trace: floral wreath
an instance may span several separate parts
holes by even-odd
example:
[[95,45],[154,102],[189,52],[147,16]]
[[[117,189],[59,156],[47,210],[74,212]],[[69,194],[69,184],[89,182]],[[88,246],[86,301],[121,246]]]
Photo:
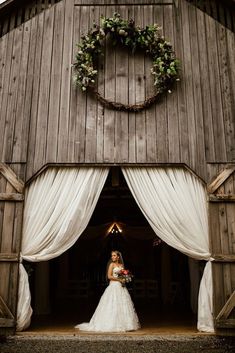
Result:
[[[171,44],[167,41],[159,33],[160,27],[156,24],[148,26],[142,29],[136,26],[132,19],[128,21],[122,19],[118,13],[114,13],[113,17],[109,18],[101,17],[101,26],[94,24],[92,29],[90,29],[86,35],[82,36],[81,42],[77,45],[79,49],[76,54],[76,58],[73,65],[75,73],[74,80],[76,85],[80,87],[84,92],[88,89],[92,91],[103,105],[113,109],[132,112],[136,112],[147,108],[154,103],[161,94],[167,91],[171,94],[171,89],[174,83],[179,80],[179,62],[176,58]],[[131,105],[111,101],[103,97],[95,88],[95,79],[97,75],[97,62],[100,54],[103,54],[104,42],[107,35],[113,45],[120,44],[128,48],[134,53],[136,49],[144,50],[152,59],[153,64],[151,70],[151,72],[154,77],[154,84],[156,91],[154,95],[148,98],[144,102]]]

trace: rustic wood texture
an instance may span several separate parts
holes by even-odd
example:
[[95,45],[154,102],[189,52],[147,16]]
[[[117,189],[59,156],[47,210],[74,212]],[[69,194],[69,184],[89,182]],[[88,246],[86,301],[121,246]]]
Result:
[[52,7],[56,3],[61,0],[23,0],[19,1],[15,1],[4,9],[5,3],[0,4],[0,36],[4,35],[11,30],[17,27],[40,13],[46,9]]
[[[15,315],[18,272],[18,257],[20,247],[23,207],[23,180],[29,180],[48,164],[66,165],[79,163],[97,165],[142,164],[186,165],[208,183],[209,199],[210,233],[211,248],[216,260],[213,267],[215,286],[215,316],[219,313],[235,289],[235,265],[233,260],[235,252],[235,211],[234,207],[235,183],[234,171],[235,153],[235,72],[234,59],[235,55],[234,18],[226,4],[217,6],[215,1],[204,2],[203,12],[187,1],[117,0],[53,0],[47,1],[32,1],[26,7],[26,0],[0,23],[0,115],[0,201],[0,273],[7,281],[0,281],[0,295]],[[181,79],[171,94],[166,94],[151,108],[140,113],[116,112],[103,107],[92,95],[82,93],[74,86],[72,78],[72,65],[77,48],[76,44],[92,25],[94,20],[97,24],[101,15],[111,17],[116,10],[125,19],[133,18],[139,27],[155,23],[162,26],[164,35],[172,44],[181,62]],[[100,57],[97,88],[106,98],[132,104],[142,101],[153,93],[153,81],[150,72],[151,62],[147,55],[138,52],[134,55],[123,48],[115,48],[107,44],[104,57]]]
[[[232,62],[234,55],[234,34],[210,17],[185,1],[178,2],[178,6],[171,5],[169,1],[157,3],[145,2],[132,2],[128,5],[100,2],[100,6],[89,1],[83,3],[66,0],[59,2],[9,33],[0,39],[0,58],[3,69],[0,74],[1,90],[0,89],[1,113],[0,124],[4,142],[0,149],[2,162],[27,162],[27,178],[31,178],[45,163],[148,163],[184,163],[194,170],[197,174],[207,181],[207,162],[230,162],[234,160],[234,93],[235,71]],[[93,21],[98,22],[101,15],[111,16],[116,10],[125,18],[134,18],[137,25],[143,26],[157,22],[162,26],[165,37],[171,41],[182,63],[181,80],[172,94],[162,97],[161,101],[148,110],[137,114],[111,111],[101,106],[94,97],[80,92],[73,86],[71,64],[74,59],[76,44],[92,25]],[[139,53],[133,55],[122,49],[114,49],[107,46],[105,58],[100,61],[98,80],[98,89],[108,98],[129,103],[144,100],[153,90],[152,78],[149,69],[151,65],[149,58]]]
[[14,172],[8,165],[1,163],[0,164],[0,175],[4,176],[7,181],[12,185],[14,189],[20,193],[22,193],[24,189],[24,182],[19,178],[17,176]]
[[24,179],[25,171],[25,164],[15,164],[11,167],[1,163],[0,166],[0,278],[0,326],[5,327],[14,327],[15,323],[14,318],[16,314],[17,295],[18,283],[18,264],[21,240],[23,209],[24,194],[23,196],[24,185],[22,178]]
[[230,166],[232,167],[228,167],[225,169],[220,173],[219,174],[213,182],[209,184],[208,188],[207,188],[209,193],[214,193],[228,178],[235,170],[235,166]]
[[225,319],[228,318],[229,315],[235,306],[235,291],[233,291],[233,292],[229,298],[225,305],[222,309],[218,315],[216,319],[225,318]]
[[[221,24],[186,1],[180,1],[176,7],[172,2],[131,1],[126,5],[121,1],[116,4],[103,1],[99,3],[64,0],[41,12],[0,39],[0,60],[2,68],[0,75],[0,127],[3,134],[0,152],[2,162],[27,163],[27,180],[47,163],[185,163],[207,182],[208,163],[225,162],[233,162],[235,158],[234,96],[235,71],[233,63],[234,53],[234,34]],[[94,20],[97,24],[101,15],[111,16],[117,10],[125,19],[134,18],[137,25],[144,26],[155,22],[163,27],[163,34],[173,45],[178,56],[181,60],[181,80],[171,94],[166,94],[159,102],[149,109],[140,113],[115,112],[101,106],[93,96],[84,94],[74,87],[72,80],[72,65],[76,49],[76,44],[92,25]],[[104,58],[100,59],[97,86],[100,92],[107,98],[132,103],[141,101],[153,93],[153,82],[150,72],[151,60],[141,53],[132,54],[122,48],[113,48],[107,45]]]
[[217,176],[207,189],[215,193],[209,195],[209,223],[212,255],[215,259],[215,262],[212,261],[214,289],[215,293],[214,298],[214,313],[216,320],[216,325],[219,329],[233,327],[233,323],[235,316],[234,311],[230,310],[228,314],[228,322],[222,314],[230,307],[232,302],[229,298],[234,298],[235,284],[235,199],[235,178],[234,167],[230,166],[213,165],[213,171],[217,170]]
[[24,196],[20,194],[14,193],[0,193],[0,201],[22,201],[24,200]]

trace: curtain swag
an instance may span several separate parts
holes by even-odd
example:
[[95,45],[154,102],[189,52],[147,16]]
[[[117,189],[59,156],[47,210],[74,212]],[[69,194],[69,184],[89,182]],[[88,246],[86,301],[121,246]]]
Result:
[[[207,260],[200,286],[198,301],[198,330],[208,332],[214,332],[212,309],[212,298],[213,294],[211,256],[209,249],[207,204],[205,189],[200,181],[188,171],[182,168],[123,167],[122,171],[129,187],[137,203],[157,236],[169,245],[194,259]],[[61,255],[75,243],[87,226],[98,200],[108,174],[109,169],[101,167],[82,167],[80,168],[50,168],[33,182],[26,191],[21,254],[21,259],[33,262],[46,261]],[[20,274],[18,300],[17,327],[18,332],[30,326],[32,311],[28,276],[22,263],[20,263]]]

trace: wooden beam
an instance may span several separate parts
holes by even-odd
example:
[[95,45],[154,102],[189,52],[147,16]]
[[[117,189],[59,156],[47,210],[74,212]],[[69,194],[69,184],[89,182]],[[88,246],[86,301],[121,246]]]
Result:
[[207,189],[209,193],[214,193],[225,181],[235,170],[235,166],[230,166],[221,172],[212,183],[208,185]]
[[0,262],[17,262],[19,261],[19,257],[18,254],[14,253],[0,253]]
[[138,5],[174,5],[174,0],[108,0],[110,1],[104,0],[75,0],[74,3],[75,6],[92,6],[90,5],[100,6],[104,5],[106,6],[117,5],[121,6],[122,5],[127,5],[131,6]]
[[235,328],[235,319],[223,319],[219,320],[218,321],[216,320],[215,324],[216,328]]
[[3,317],[9,319],[14,319],[14,317],[7,305],[5,303],[2,297],[0,295],[0,314],[5,316]]
[[24,200],[24,196],[23,194],[13,193],[0,193],[0,201],[22,201]]
[[235,255],[225,254],[216,254],[212,255],[212,256],[214,260],[213,262],[235,262]]
[[8,181],[19,193],[23,193],[24,189],[24,182],[18,178],[16,174],[14,172],[10,167],[3,163],[0,163],[0,172]]
[[235,202],[235,194],[210,194],[209,197],[209,201],[214,202]]
[[4,318],[0,318],[0,327],[14,327],[15,325],[15,320],[13,319]]
[[221,321],[228,318],[228,317],[233,309],[234,309],[235,305],[235,291],[233,291],[233,292],[227,301],[224,306],[221,310],[216,318],[216,321]]

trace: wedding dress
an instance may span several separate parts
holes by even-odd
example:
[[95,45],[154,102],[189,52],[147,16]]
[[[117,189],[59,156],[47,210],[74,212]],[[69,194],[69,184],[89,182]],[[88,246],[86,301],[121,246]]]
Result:
[[[84,323],[76,325],[75,328],[78,328],[83,331],[113,332],[122,332],[136,330],[140,327],[139,321],[134,306],[127,288],[122,286],[121,282],[117,281],[110,281],[109,285],[105,290],[93,315],[89,323]],[[113,277],[117,278],[121,267],[113,267]]]

